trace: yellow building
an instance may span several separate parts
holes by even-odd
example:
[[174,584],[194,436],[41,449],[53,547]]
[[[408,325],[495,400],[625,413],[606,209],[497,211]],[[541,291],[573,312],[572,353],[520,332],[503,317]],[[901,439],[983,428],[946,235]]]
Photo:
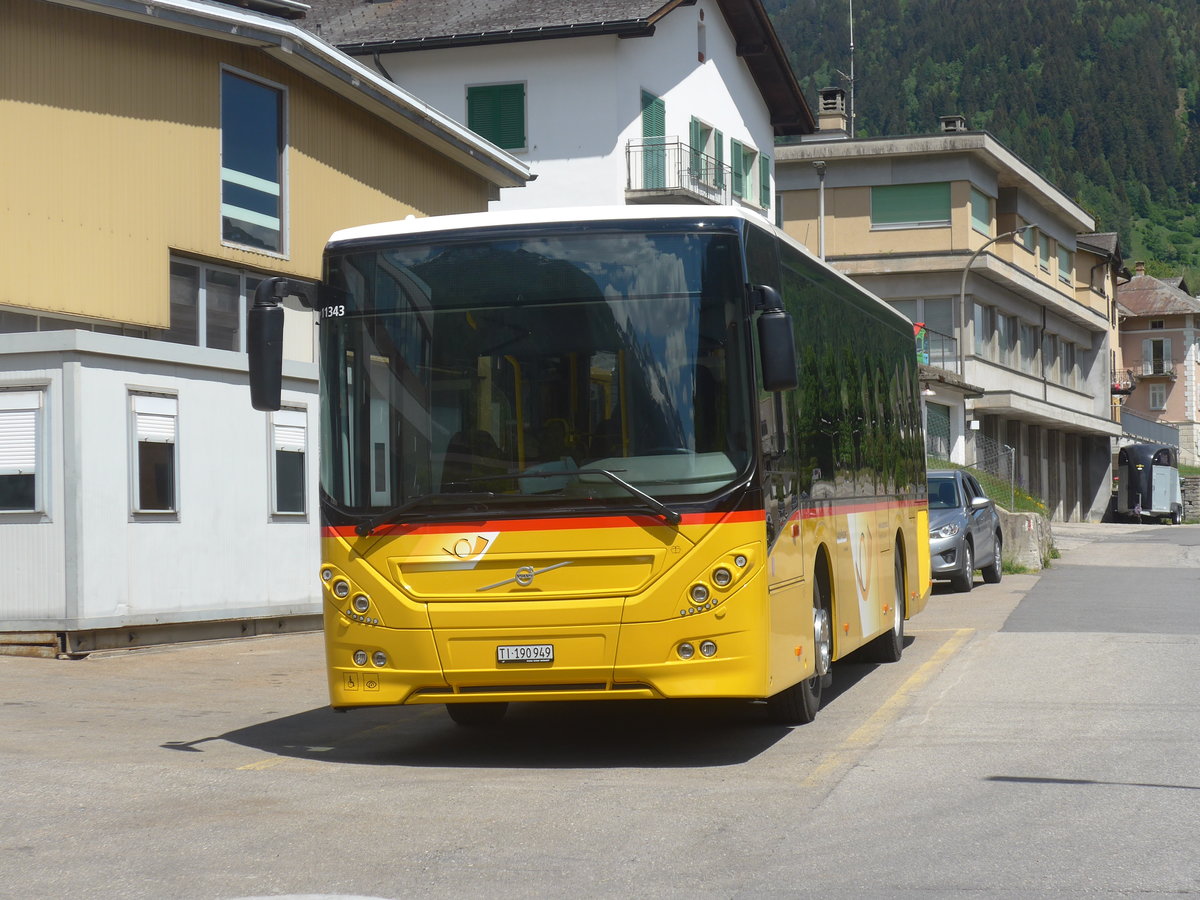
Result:
[[270,415],[251,411],[246,386],[245,314],[258,280],[276,274],[317,279],[325,240],[336,229],[372,221],[485,210],[502,188],[522,187],[531,177],[528,166],[286,19],[304,7],[289,0],[251,0],[238,6],[185,0],[10,0],[0,35],[0,197],[0,512],[0,559],[7,581],[0,598],[0,631],[31,652],[75,652],[105,645],[119,629],[121,642],[160,639],[206,622],[208,634],[284,628],[318,612],[313,313],[298,307],[287,312],[284,410]]
[[945,117],[940,133],[907,137],[849,139],[841,90],[822,92],[818,135],[776,153],[782,227],[828,261],[926,327],[931,365],[948,373],[945,378],[925,378],[930,435],[939,433],[949,459],[1016,473],[1016,481],[1047,500],[1051,517],[1070,521],[1102,518],[1110,497],[1111,442],[1121,431],[1112,414],[1110,349],[1117,255],[1100,256],[1077,239],[1094,231],[1093,217],[986,132],[968,131],[962,117]]

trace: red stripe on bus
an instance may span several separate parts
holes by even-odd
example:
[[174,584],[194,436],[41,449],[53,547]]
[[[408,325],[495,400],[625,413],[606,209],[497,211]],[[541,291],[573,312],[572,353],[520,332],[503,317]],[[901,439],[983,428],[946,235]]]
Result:
[[[382,526],[373,532],[373,536],[394,536],[418,534],[442,534],[489,530],[510,532],[572,529],[621,528],[661,526],[663,521],[657,517],[637,515],[557,518],[532,518],[481,520],[464,520],[460,522],[429,524],[414,523]],[[761,509],[728,513],[683,514],[681,525],[688,526],[716,524],[720,522],[731,523],[760,522],[765,516]],[[324,526],[322,536],[356,538],[355,526]]]

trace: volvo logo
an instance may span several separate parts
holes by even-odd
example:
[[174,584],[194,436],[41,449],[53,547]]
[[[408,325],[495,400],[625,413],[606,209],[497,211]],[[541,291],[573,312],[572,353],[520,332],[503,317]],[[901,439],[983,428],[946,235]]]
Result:
[[522,587],[528,587],[533,583],[536,576],[570,564],[574,561],[564,561],[540,569],[536,569],[529,565],[519,567],[512,578],[507,579],[485,586],[477,588],[477,592],[487,591],[505,585],[515,583]]

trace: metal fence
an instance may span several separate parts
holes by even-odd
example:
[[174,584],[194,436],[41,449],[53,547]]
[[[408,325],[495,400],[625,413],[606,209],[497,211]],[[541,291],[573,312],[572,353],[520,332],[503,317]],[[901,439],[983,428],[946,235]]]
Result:
[[[1018,484],[1015,449],[977,431],[970,431],[968,442],[968,463],[972,468],[988,474],[1008,486],[1008,497],[992,497],[1002,504],[1007,502],[1007,508],[1011,510],[1015,504],[1015,490]],[[950,416],[941,412],[946,408],[930,403],[926,411],[926,447],[930,468],[950,464],[951,448]]]
[[961,375],[958,357],[957,341],[954,337],[923,327],[916,337],[918,358],[919,362],[925,365],[932,365]]
[[627,191],[646,192],[683,193],[717,204],[727,204],[731,202],[733,180],[731,166],[703,153],[675,137],[630,139],[626,149]]

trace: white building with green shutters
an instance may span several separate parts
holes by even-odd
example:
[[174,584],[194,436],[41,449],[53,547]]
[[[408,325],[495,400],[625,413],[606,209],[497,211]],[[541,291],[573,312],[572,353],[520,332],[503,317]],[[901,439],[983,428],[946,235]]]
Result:
[[506,191],[490,208],[505,209],[650,202],[739,203],[775,221],[774,138],[813,132],[815,123],[760,0],[523,0],[486,0],[461,5],[427,0],[369,4],[356,0],[310,0],[310,10],[298,23],[371,65],[396,83],[529,164],[537,178],[522,191]]

